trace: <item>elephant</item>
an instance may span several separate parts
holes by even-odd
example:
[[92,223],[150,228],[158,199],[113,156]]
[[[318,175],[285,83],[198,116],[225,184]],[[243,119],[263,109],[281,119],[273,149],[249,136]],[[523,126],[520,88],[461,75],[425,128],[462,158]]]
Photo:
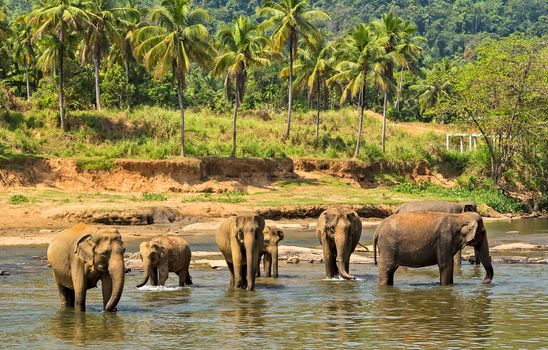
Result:
[[357,245],[361,236],[362,224],[356,212],[334,207],[336,208],[330,208],[321,213],[318,219],[317,226],[317,236],[323,248],[323,257],[325,266],[326,278],[332,278],[337,274],[346,279],[354,279],[354,276],[349,274],[349,267],[350,257]]
[[438,265],[440,273],[440,285],[449,285],[453,283],[453,263],[452,258],[457,251],[468,245],[477,247],[480,253],[480,260],[486,271],[483,283],[490,283],[493,278],[493,268],[490,260],[487,234],[481,217],[478,213],[470,212],[455,214],[436,212],[397,213],[383,220],[378,227],[374,236],[374,260],[377,265],[377,246],[380,255],[379,264],[379,285],[393,285],[395,272],[399,266],[420,267]]
[[405,203],[398,207],[395,213],[420,212],[424,212],[428,211],[435,212],[439,212],[454,213],[454,214],[466,212],[477,212],[477,207],[476,203],[472,201],[454,202],[443,201],[435,200],[425,200],[423,201],[417,201],[413,202]]
[[[396,213],[421,212],[443,212],[456,214],[466,212],[477,212],[477,204],[473,201],[453,202],[434,200],[426,200],[422,201],[411,202],[402,204],[396,211]],[[453,256],[455,266],[460,267],[461,263],[462,250],[460,250]],[[479,256],[479,251],[475,247],[475,264],[479,265],[480,261]]]
[[103,309],[110,312],[115,311],[123,291],[125,276],[124,255],[125,251],[120,233],[115,229],[102,229],[95,226],[83,224],[78,224],[59,233],[52,239],[47,251],[47,258],[52,270],[57,285],[60,298],[60,302],[63,307],[73,307],[79,311],[85,311],[86,290],[97,286],[97,282],[101,280],[103,299]]
[[[265,277],[269,277],[278,278],[278,243],[284,239],[284,235],[283,231],[274,226],[266,226],[263,232],[264,236],[264,245],[262,250],[259,255],[259,263],[263,257],[264,273]],[[260,269],[258,265],[257,270],[257,277],[261,276],[260,275]]]
[[192,285],[192,281],[189,272],[189,267],[191,259],[191,251],[189,246],[185,239],[175,236],[160,236],[154,238],[147,242],[140,243],[140,254],[141,258],[144,263],[144,277],[137,287],[141,287],[145,285],[150,278],[152,286],[160,285],[164,286],[170,272],[175,272],[179,277],[179,286]]
[[265,224],[264,218],[259,215],[240,215],[229,217],[222,222],[215,235],[216,244],[224,256],[230,271],[230,286],[245,289],[251,292],[255,287],[255,280],[257,271],[259,264],[259,256],[264,246],[264,236],[263,232]]

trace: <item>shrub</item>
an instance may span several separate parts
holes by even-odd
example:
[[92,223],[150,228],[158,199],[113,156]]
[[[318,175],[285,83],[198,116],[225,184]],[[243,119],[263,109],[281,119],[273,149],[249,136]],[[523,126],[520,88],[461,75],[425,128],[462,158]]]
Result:
[[14,205],[17,204],[28,203],[29,201],[28,197],[25,196],[20,194],[15,194],[17,195],[12,195],[9,199],[9,203]]
[[167,197],[163,194],[157,193],[143,192],[141,198],[141,200],[146,201],[166,201],[167,199]]

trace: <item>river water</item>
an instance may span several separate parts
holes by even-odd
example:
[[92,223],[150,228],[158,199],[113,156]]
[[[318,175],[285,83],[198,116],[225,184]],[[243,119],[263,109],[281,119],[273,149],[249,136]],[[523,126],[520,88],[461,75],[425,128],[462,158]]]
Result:
[[[323,279],[323,264],[288,264],[280,262],[280,279],[260,278],[255,292],[229,290],[227,270],[191,268],[194,286],[176,289],[177,280],[172,275],[162,290],[138,289],[134,287],[141,277],[139,271],[132,271],[127,276],[125,289],[116,314],[101,312],[101,289],[88,291],[87,313],[59,309],[57,292],[50,271],[42,262],[31,257],[45,255],[47,246],[0,248],[0,268],[11,271],[11,276],[0,277],[0,348],[70,349],[83,346],[95,349],[193,348],[197,349],[290,348],[302,349],[345,348],[430,348],[435,349],[462,348],[540,348],[548,346],[548,265],[494,264],[495,278],[491,285],[481,285],[484,268],[465,264],[452,286],[442,287],[438,285],[437,267],[397,270],[394,287],[379,287],[376,283],[377,273],[374,265],[351,265],[351,272],[359,277],[356,281],[328,280]],[[548,220],[512,220],[486,223],[491,242],[523,241],[546,244],[548,235]],[[318,243],[312,232],[287,232],[284,244],[316,247]],[[193,250],[215,250],[212,234],[187,237]],[[362,238],[363,244],[371,244],[372,229],[367,228]],[[137,251],[137,242],[127,242],[128,251]]]

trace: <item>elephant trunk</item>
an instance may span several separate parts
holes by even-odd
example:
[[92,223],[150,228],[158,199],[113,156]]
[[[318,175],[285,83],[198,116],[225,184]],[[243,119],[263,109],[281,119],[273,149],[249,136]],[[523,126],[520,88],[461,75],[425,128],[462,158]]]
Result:
[[116,254],[111,257],[109,261],[109,265],[108,270],[112,280],[112,291],[111,296],[105,307],[105,311],[111,312],[116,310],[116,307],[121,297],[123,290],[125,278],[125,267],[122,253],[121,255]]
[[338,236],[337,238],[337,233],[335,233],[335,242],[337,253],[336,263],[339,275],[345,279],[350,280],[355,279],[355,277],[349,274],[345,267],[346,263],[350,258],[350,254],[347,250],[348,240],[346,236]]
[[142,280],[137,284],[137,288],[139,288],[143,286],[148,282],[150,275],[151,269],[151,265],[150,260],[146,259],[145,258],[144,265],[144,276]]
[[278,248],[277,246],[273,248],[271,252],[271,256],[272,262],[271,261],[272,267],[272,275],[274,278],[278,278]]
[[257,270],[258,251],[254,248],[255,246],[255,239],[254,237],[245,241],[247,275],[246,276],[247,283],[246,290],[250,291],[254,290],[255,282],[255,278]]
[[480,242],[479,253],[481,262],[486,271],[486,275],[482,283],[486,284],[491,283],[492,279],[493,279],[494,273],[490,258],[488,242],[486,233],[484,233],[482,241]]

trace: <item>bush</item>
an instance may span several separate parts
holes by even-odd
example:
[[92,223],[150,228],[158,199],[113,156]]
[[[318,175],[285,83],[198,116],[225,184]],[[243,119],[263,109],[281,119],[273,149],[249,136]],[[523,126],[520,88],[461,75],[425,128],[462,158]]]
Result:
[[118,65],[113,65],[105,72],[101,73],[101,92],[102,102],[105,107],[109,108],[126,109],[132,107],[135,91],[135,86],[131,83],[126,81],[125,72],[124,68]]
[[26,196],[19,194],[15,194],[17,195],[12,195],[9,199],[9,203],[14,205],[17,204],[28,203],[29,201],[29,200]]
[[167,201],[167,197],[163,194],[146,192],[143,192],[141,198],[141,200],[146,201]]

